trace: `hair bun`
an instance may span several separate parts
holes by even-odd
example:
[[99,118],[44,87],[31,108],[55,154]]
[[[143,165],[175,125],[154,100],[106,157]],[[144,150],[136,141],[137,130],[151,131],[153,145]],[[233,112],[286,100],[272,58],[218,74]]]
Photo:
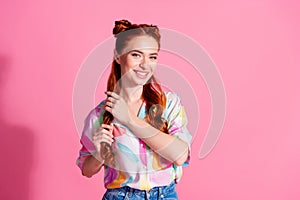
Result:
[[127,21],[129,20],[122,19],[124,20],[115,21],[115,25],[120,25],[118,24],[124,25],[128,27],[131,26],[131,22]]
[[115,21],[115,26],[113,30],[113,34],[115,35],[121,32],[126,30],[127,29],[132,25],[131,22],[127,21],[129,20],[122,19],[124,20]]

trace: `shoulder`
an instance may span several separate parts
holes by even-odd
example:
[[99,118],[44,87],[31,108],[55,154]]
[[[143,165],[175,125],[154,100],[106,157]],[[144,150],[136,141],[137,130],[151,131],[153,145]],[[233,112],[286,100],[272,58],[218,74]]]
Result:
[[181,103],[181,99],[179,95],[175,92],[164,92],[166,96],[166,108],[164,113],[166,118],[167,119],[171,117],[171,115],[173,115],[177,113],[181,110],[182,105]]
[[105,110],[103,106],[105,105],[105,100],[102,101],[96,106],[94,108],[90,110],[86,118],[85,117],[85,122],[97,120],[96,119],[102,118],[105,111]]
[[173,108],[175,107],[173,106],[179,106],[181,103],[181,99],[179,95],[175,92],[171,92],[167,91],[169,92],[164,92],[166,97],[166,108],[167,110]]

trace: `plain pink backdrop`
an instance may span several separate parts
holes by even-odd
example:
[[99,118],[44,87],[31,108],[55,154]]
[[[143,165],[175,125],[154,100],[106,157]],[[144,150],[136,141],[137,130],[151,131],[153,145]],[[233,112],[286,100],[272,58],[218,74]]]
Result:
[[[72,114],[72,94],[74,81],[81,64],[93,48],[104,40],[112,36],[113,21],[125,18],[135,23],[150,23],[181,32],[191,37],[204,47],[216,64],[223,79],[227,97],[227,109],[226,120],[221,137],[214,149],[205,159],[198,160],[198,152],[209,123],[210,115],[209,95],[205,86],[201,84],[196,89],[201,91],[201,121],[198,134],[192,145],[193,154],[190,166],[184,169],[184,175],[178,187],[180,199],[231,200],[248,200],[252,199],[273,200],[300,200],[300,135],[299,116],[300,110],[299,49],[299,16],[300,4],[296,1],[269,1],[265,0],[241,1],[125,1],[109,1],[105,3],[98,1],[16,1],[0,1],[0,93],[1,167],[0,199],[7,200],[100,199],[104,191],[103,184],[103,174],[99,173],[90,179],[83,177],[75,163],[80,145]],[[179,68],[174,62],[170,61],[169,65]],[[105,96],[99,94],[99,99]]]

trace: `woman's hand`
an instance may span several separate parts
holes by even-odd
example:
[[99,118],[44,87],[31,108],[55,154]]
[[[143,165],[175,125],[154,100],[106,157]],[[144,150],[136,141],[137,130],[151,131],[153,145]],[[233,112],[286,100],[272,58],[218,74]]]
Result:
[[113,131],[113,125],[111,122],[111,125],[103,124],[94,132],[92,139],[92,141],[95,147],[97,153],[100,153],[100,150],[101,142],[107,142],[110,146],[114,140]]
[[96,151],[93,155],[86,158],[82,166],[82,175],[83,175],[90,178],[91,177],[95,174],[99,172],[104,163],[104,161],[101,157],[100,149],[101,147],[101,142],[106,142],[111,145],[112,142],[114,141],[112,131],[113,133],[113,124],[107,125],[108,124],[103,124],[93,133],[92,137],[92,141],[95,147]]
[[123,98],[114,92],[107,91],[106,94],[110,95],[109,96],[106,101],[105,108],[105,110],[109,112],[121,123],[126,125],[131,119],[131,112],[129,112],[128,106],[126,102],[125,102]]

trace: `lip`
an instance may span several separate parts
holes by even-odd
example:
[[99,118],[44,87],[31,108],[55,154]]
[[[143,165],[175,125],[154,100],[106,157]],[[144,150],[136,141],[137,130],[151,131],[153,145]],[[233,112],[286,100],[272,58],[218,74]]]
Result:
[[149,71],[138,70],[134,70],[132,71],[143,73],[149,73]]
[[[139,78],[146,78],[148,76],[149,72],[148,71],[138,70],[133,70]],[[140,74],[141,73],[143,74]]]

